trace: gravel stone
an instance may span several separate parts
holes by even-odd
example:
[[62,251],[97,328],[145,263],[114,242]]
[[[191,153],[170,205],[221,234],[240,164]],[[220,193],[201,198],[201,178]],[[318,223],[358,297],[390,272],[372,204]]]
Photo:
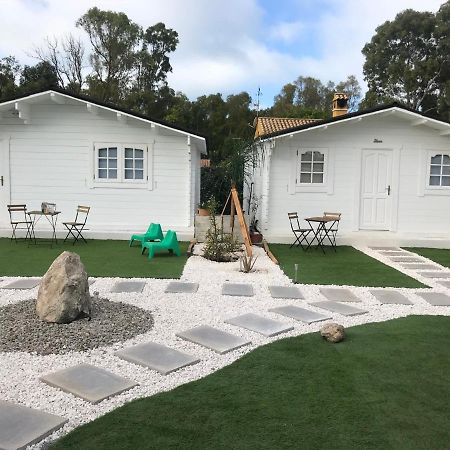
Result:
[[92,319],[80,319],[67,324],[48,323],[39,319],[35,311],[36,299],[26,300],[0,308],[0,352],[33,352],[40,355],[57,354],[62,354],[74,351],[80,352],[126,340],[138,335],[149,331],[153,325],[153,319],[151,313],[134,306],[98,298],[93,303]]

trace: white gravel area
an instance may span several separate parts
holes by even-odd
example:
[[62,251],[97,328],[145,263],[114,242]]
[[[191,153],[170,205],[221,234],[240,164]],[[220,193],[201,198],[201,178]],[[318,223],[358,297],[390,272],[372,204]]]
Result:
[[[79,425],[92,420],[131,400],[170,390],[180,385],[203,377],[231,363],[257,347],[279,339],[318,331],[326,321],[308,325],[267,311],[273,307],[291,304],[305,307],[313,311],[325,313],[320,309],[307,304],[311,302],[326,300],[319,292],[321,285],[298,285],[306,300],[271,298],[268,285],[293,285],[284,274],[266,255],[262,249],[254,248],[258,258],[255,267],[256,271],[249,274],[239,273],[239,262],[229,263],[215,263],[196,256],[189,258],[180,280],[200,283],[196,294],[167,294],[163,291],[170,280],[152,279],[135,279],[147,282],[142,293],[111,293],[110,288],[121,278],[97,278],[90,291],[98,291],[101,297],[132,304],[152,312],[155,324],[151,331],[122,343],[81,353],[42,356],[25,353],[0,353],[0,399],[24,405],[62,416],[70,420],[65,426],[31,448],[42,448]],[[90,363],[140,383],[135,388],[95,405],[42,383],[38,379],[41,375],[71,366],[80,363]],[[358,287],[346,286],[363,301],[354,306],[369,310],[368,314],[350,317],[333,314],[333,319],[346,327],[367,323],[384,321],[410,315],[450,315],[450,307],[431,306],[415,293],[415,289],[395,289],[412,301],[414,305],[381,305],[369,292],[369,287]],[[200,358],[201,362],[165,376],[154,371],[122,360],[114,356],[114,352],[122,348],[149,341],[157,342],[187,352]],[[221,356],[210,350],[176,337],[175,333],[201,324],[213,326],[250,340],[252,344]],[[224,323],[225,319],[249,312],[255,313],[295,326],[293,331],[270,338]],[[445,292],[450,291],[433,280],[418,276],[416,271],[405,269],[377,251],[366,248],[357,248],[369,255],[431,286],[434,291]],[[227,281],[253,284],[255,297],[233,297],[220,295],[222,284]],[[0,306],[37,296],[37,288],[30,290],[0,290]],[[4,277],[0,287],[18,278]]]

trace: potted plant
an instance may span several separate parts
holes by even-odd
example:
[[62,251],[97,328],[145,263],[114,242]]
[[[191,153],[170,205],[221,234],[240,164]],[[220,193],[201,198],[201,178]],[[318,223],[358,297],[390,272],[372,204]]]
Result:
[[208,216],[209,214],[209,210],[208,210],[206,202],[201,202],[200,204],[199,202],[197,213],[200,216]]

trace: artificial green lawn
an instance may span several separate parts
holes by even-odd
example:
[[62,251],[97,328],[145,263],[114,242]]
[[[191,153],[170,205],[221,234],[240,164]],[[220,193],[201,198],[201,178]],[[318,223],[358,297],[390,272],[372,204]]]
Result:
[[51,248],[48,243],[30,244],[23,241],[13,242],[5,238],[0,238],[0,275],[7,276],[40,276],[44,274],[54,259],[65,250],[78,253],[87,270],[89,276],[98,277],[141,277],[164,278],[179,278],[181,274],[187,259],[186,252],[189,243],[180,242],[182,256],[178,257],[168,253],[170,252],[159,253],[151,260],[141,254],[140,246],[136,243],[134,247],[129,248],[128,241],[106,240],[88,240],[88,244],[80,243],[73,245],[69,243],[63,244],[62,240]]
[[307,284],[318,284],[327,285],[332,284],[341,285],[416,288],[425,286],[419,282],[388,266],[349,246],[338,246],[336,253],[329,247],[324,255],[321,250],[312,248],[305,252],[300,247],[292,248],[288,245],[280,244],[270,244],[270,249],[279,262],[281,268],[290,279],[295,280],[295,274],[294,263],[299,265],[297,282]]
[[327,343],[316,333],[278,341],[257,349],[231,365],[200,380],[181,386],[170,392],[135,401],[75,430],[59,441],[51,448],[64,450],[73,449],[282,449],[439,449],[448,448],[450,433],[448,422],[450,415],[450,384],[447,377],[450,372],[449,344],[450,340],[450,316],[411,316],[387,322],[370,324],[347,329],[347,339],[339,344]]
[[406,248],[406,250],[416,253],[446,267],[450,268],[450,249],[446,249],[424,248]]

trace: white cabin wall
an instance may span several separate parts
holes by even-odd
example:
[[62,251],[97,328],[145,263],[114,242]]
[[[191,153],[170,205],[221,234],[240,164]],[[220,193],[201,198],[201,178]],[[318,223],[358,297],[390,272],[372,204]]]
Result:
[[[130,118],[125,124],[118,121],[114,113],[101,112],[97,115],[88,112],[85,105],[32,105],[31,110],[31,124],[25,125],[17,119],[10,119],[8,123],[0,122],[0,136],[10,136],[9,150],[11,177],[11,203],[26,203],[29,209],[39,209],[42,201],[54,202],[62,212],[58,222],[74,220],[75,210],[78,204],[92,206],[89,221],[89,229],[107,237],[113,233],[126,233],[145,229],[151,221],[161,223],[163,229],[188,230],[191,226],[191,163],[186,135],[167,132]],[[93,146],[94,142],[129,143],[148,144],[149,152],[153,152],[153,167],[148,168],[153,171],[153,189],[130,189],[106,187],[91,187],[92,176]],[[9,224],[2,223],[0,228],[8,230]]]
[[[422,234],[442,234],[450,237],[450,190],[445,191],[442,195],[434,195],[423,191],[428,160],[423,156],[430,149],[450,150],[450,137],[439,135],[439,131],[423,126],[412,127],[409,121],[392,116],[388,118],[374,117],[363,118],[360,122],[343,123],[329,126],[327,130],[316,130],[276,139],[271,158],[270,167],[268,220],[265,235],[273,241],[289,241],[291,234],[287,213],[298,210],[300,217],[320,215],[325,211],[343,212],[340,227],[340,235],[350,235],[359,229],[359,210],[361,163],[361,149],[366,148],[381,148],[392,149],[399,161],[399,169],[397,174],[393,174],[393,187],[399,191],[392,194],[398,196],[398,206],[394,212],[396,219],[393,223],[393,232],[407,235]],[[331,164],[332,185],[327,192],[303,192],[289,193],[290,171],[292,164],[291,150],[310,147],[328,148]],[[374,139],[382,141],[382,143],[374,143]]]

